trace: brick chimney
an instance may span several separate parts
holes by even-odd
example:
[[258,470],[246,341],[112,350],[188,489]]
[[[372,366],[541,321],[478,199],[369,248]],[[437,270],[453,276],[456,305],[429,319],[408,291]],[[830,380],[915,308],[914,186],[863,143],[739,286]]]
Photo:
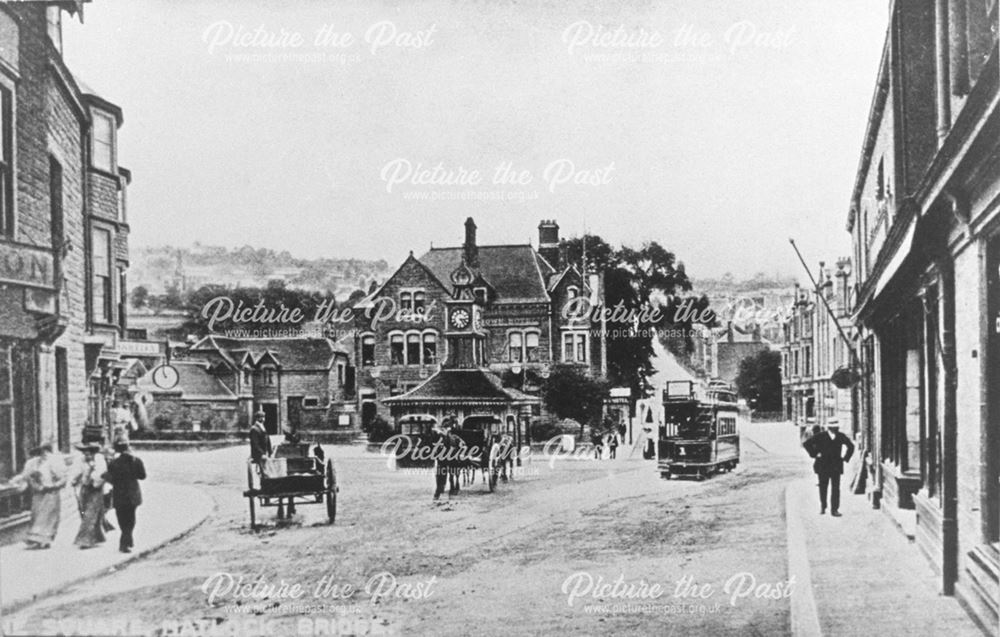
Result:
[[562,268],[559,240],[559,227],[555,220],[542,220],[538,225],[539,239],[538,253],[558,271]]
[[476,235],[477,227],[472,217],[468,217],[465,222],[465,241],[463,245],[463,251],[466,264],[471,268],[479,268],[478,249],[476,241]]

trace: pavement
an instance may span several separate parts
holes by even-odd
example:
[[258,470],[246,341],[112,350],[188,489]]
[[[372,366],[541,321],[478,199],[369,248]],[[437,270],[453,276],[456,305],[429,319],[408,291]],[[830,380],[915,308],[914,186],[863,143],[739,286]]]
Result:
[[[846,469],[841,486],[841,518],[820,514],[816,479],[807,456],[799,447],[791,424],[777,423],[757,428],[751,435],[754,444],[780,455],[801,454],[802,477],[787,486],[785,494],[789,578],[794,577],[791,599],[791,634],[796,637],[875,635],[917,637],[927,636],[980,637],[984,635],[955,598],[941,595],[939,580],[920,550],[884,512],[872,509],[866,496],[849,493],[853,467]],[[787,437],[781,431],[786,427],[794,434]],[[773,428],[773,436],[765,432]]]
[[[28,550],[22,542],[0,547],[0,606],[4,614],[12,613],[42,598],[56,593],[74,584],[114,571],[187,534],[200,525],[215,509],[214,501],[199,488],[146,480],[142,485],[144,503],[137,509],[137,524],[134,534],[136,546],[131,554],[118,552],[118,530],[109,532],[107,543],[84,551],[72,544],[80,525],[71,489],[66,489],[62,495],[63,505],[62,518],[55,541],[49,550]],[[117,526],[114,513],[110,512],[107,518]]]

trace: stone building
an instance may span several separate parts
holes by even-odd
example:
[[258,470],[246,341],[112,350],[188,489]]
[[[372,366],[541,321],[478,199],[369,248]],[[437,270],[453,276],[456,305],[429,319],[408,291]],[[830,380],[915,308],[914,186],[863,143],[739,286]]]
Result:
[[201,431],[246,432],[255,412],[263,412],[267,431],[274,435],[290,424],[304,432],[321,433],[354,426],[353,371],[348,352],[327,338],[290,337],[286,338],[232,338],[209,334],[185,350],[182,359],[170,362],[178,369],[179,377],[176,387],[165,389],[156,387],[150,373],[136,384],[136,392],[148,392],[152,402],[148,407],[149,420],[154,428],[178,431]]
[[[476,276],[471,288],[482,308],[483,366],[509,385],[529,395],[537,394],[553,363],[572,365],[591,375],[601,374],[604,340],[592,330],[591,320],[564,318],[561,311],[569,299],[583,295],[598,303],[598,276],[585,277],[561,255],[558,223],[543,220],[539,226],[539,245],[478,245],[475,221],[471,217],[465,221],[465,240],[461,247],[432,248],[419,259],[411,254],[393,274],[354,308],[359,332],[356,343],[358,401],[363,425],[380,415],[387,419],[391,415],[382,400],[411,391],[435,374],[447,356],[445,305],[451,297],[450,275],[464,262]],[[536,417],[541,407],[535,404]]]
[[862,341],[861,422],[863,450],[871,454],[871,499],[895,518],[939,573],[942,593],[958,595],[973,616],[992,632],[997,628],[1000,593],[1000,317],[1000,107],[996,0],[939,0],[932,2],[894,2],[852,196],[847,228],[852,235],[858,287],[855,311]]
[[741,360],[773,347],[772,343],[763,338],[761,325],[753,323],[743,326],[730,321],[722,328],[707,328],[703,326],[696,326],[690,363],[706,378],[717,379],[733,384],[738,377]]
[[[116,346],[125,329],[124,302],[128,261],[128,222],[125,203],[130,173],[119,164],[116,139],[123,120],[121,108],[94,93],[73,76],[62,57],[62,18],[80,14],[83,2],[25,2],[0,4],[0,283],[0,479],[6,479],[21,468],[31,447],[49,439],[64,451],[81,439],[86,424],[103,429],[122,366]],[[17,523],[27,504],[23,495],[0,489],[0,520]]]
[[853,364],[851,348],[855,347],[851,310],[852,290],[850,284],[850,259],[837,260],[837,268],[834,273],[821,262],[817,282],[820,288],[813,292],[796,287],[794,298],[783,326],[782,363],[782,387],[784,417],[801,427],[808,428],[817,425],[824,427],[835,420],[845,433],[857,432],[858,426],[854,406],[855,394],[849,389],[840,389],[834,385],[832,378],[835,371]]

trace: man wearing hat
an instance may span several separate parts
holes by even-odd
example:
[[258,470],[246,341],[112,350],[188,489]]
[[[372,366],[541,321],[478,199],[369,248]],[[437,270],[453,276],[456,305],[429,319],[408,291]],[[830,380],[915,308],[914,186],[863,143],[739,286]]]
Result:
[[840,481],[844,464],[850,461],[855,449],[854,445],[848,437],[839,431],[839,423],[835,421],[830,421],[827,426],[827,430],[814,435],[802,445],[814,460],[813,468],[819,479],[819,491],[821,507],[820,514],[825,514],[827,506],[827,492],[830,491],[831,516],[839,517],[840,493]]
[[253,423],[250,429],[249,436],[252,461],[262,468],[263,461],[272,454],[272,449],[271,442],[264,425],[265,417],[263,411],[259,411],[255,414]]
[[114,445],[114,449],[119,455],[110,462],[107,474],[108,480],[112,485],[112,499],[121,532],[119,548],[122,553],[129,553],[134,545],[133,533],[136,522],[136,508],[143,503],[139,481],[146,478],[146,472],[142,461],[131,453],[128,441],[117,441]]

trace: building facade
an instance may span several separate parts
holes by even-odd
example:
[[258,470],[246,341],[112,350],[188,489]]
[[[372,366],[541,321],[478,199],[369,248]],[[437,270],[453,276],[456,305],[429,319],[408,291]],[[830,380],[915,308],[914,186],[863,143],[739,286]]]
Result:
[[[62,59],[62,18],[80,14],[82,2],[27,2],[0,4],[0,283],[0,479],[7,479],[21,468],[31,447],[49,440],[64,451],[82,438],[86,425],[103,428],[122,368],[115,346],[125,331],[124,299],[128,261],[128,222],[125,211],[126,191],[131,175],[118,161],[117,134],[123,121],[121,109],[94,93],[74,77]],[[0,490],[0,520],[17,521],[27,504],[21,494]]]
[[957,595],[985,628],[996,630],[1000,592],[1000,290],[1000,114],[996,0],[939,0],[932,2],[894,2],[854,188],[847,227],[853,238],[858,289],[855,313],[860,332],[862,360],[861,403],[863,447],[871,456],[871,497],[904,528],[940,575],[942,593]]
[[859,427],[855,407],[856,393],[850,388],[839,388],[834,384],[833,377],[837,369],[848,368],[856,361],[851,349],[856,346],[851,313],[852,297],[850,259],[838,259],[834,273],[821,262],[817,279],[819,289],[813,292],[796,287],[794,299],[783,327],[782,364],[782,385],[784,417],[801,427],[808,428],[817,425],[823,427],[834,421],[847,433],[857,433]]
[[355,425],[353,397],[353,369],[348,352],[329,339],[300,337],[278,338],[234,338],[208,335],[184,350],[182,359],[170,362],[179,372],[177,386],[167,388],[157,387],[150,372],[135,385],[134,394],[149,394],[147,409],[149,423],[154,429],[181,432],[216,431],[230,433],[246,431],[255,413],[263,412],[267,431],[276,435],[289,425],[303,432],[319,433]]
[[584,277],[574,265],[565,263],[560,251],[559,226],[553,221],[543,221],[539,226],[539,245],[478,245],[475,221],[470,218],[465,221],[465,240],[462,246],[432,249],[418,259],[412,255],[378,288],[355,306],[358,334],[356,345],[358,404],[364,426],[378,415],[388,419],[391,415],[383,400],[412,390],[430,378],[447,358],[445,305],[451,297],[450,275],[464,262],[476,276],[471,287],[482,310],[483,366],[510,386],[535,396],[553,364],[573,365],[590,375],[599,375],[603,367],[604,339],[594,335],[592,321],[564,317],[562,311],[568,300],[585,295],[596,304],[599,297],[598,276]]

